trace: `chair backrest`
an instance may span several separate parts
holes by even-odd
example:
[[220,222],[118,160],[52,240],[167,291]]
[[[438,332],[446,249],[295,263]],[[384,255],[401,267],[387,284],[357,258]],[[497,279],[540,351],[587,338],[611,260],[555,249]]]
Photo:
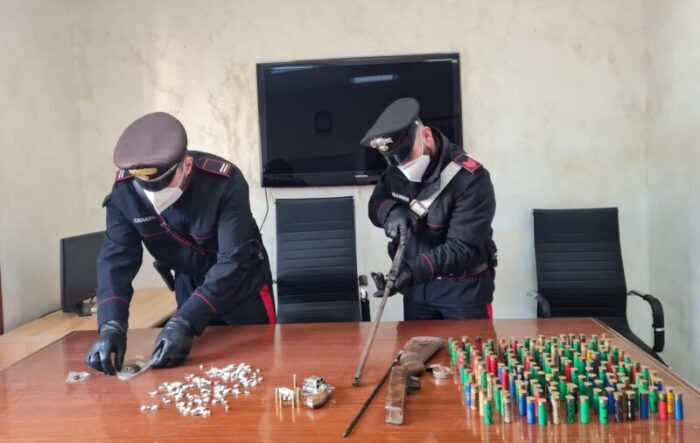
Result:
[[617,207],[594,209],[548,210],[534,209],[534,231],[538,290],[550,303],[552,317],[590,316],[603,317],[626,317],[626,286],[620,245]]
[[358,289],[354,212],[354,202],[352,196],[338,198],[276,199],[277,236],[277,275],[278,321],[284,323],[359,321],[361,317]]

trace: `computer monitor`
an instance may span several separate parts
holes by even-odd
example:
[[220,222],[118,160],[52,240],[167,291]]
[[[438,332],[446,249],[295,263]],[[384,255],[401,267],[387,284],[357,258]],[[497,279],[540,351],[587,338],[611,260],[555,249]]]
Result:
[[61,239],[60,244],[61,292],[61,307],[64,312],[75,312],[82,316],[90,315],[92,306],[83,302],[95,297],[97,282],[97,258],[105,237],[105,231],[93,233]]

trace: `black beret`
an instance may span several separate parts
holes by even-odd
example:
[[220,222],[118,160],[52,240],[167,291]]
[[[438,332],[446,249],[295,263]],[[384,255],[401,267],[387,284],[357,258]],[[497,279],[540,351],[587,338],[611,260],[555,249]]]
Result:
[[167,185],[174,174],[177,166],[185,157],[187,149],[187,136],[183,125],[172,115],[162,112],[154,112],[141,117],[129,125],[124,131],[117,142],[114,153],[114,163],[120,169],[128,170],[131,174],[135,176],[146,189],[153,190],[161,189]]
[[409,153],[413,145],[415,131],[418,123],[418,116],[420,107],[419,103],[416,99],[409,97],[405,97],[396,100],[389,105],[381,114],[373,125],[367,132],[360,143],[364,146],[378,149],[380,153],[387,157],[399,155],[404,152]]

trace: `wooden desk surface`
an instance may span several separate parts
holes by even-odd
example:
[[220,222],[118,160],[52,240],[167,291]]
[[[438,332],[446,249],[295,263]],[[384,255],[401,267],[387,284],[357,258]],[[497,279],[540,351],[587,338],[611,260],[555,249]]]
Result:
[[[176,311],[176,302],[174,294],[166,289],[141,289],[135,291],[130,307],[129,328],[147,328],[158,326],[169,318]],[[10,331],[1,336],[5,338],[26,337],[52,337],[59,338],[73,331],[88,330],[96,330],[97,324],[97,318],[96,314],[89,316],[81,317],[74,313],[67,313],[59,310],[34,321],[28,323]]]
[[[57,311],[12,330],[0,336],[0,370],[74,331],[95,331],[97,327],[97,319],[96,314],[89,316],[81,317],[76,314]],[[140,289],[135,291],[130,308],[129,324],[131,328],[149,328],[159,326],[169,318],[176,310],[176,302],[174,294],[166,289]]]
[[[95,337],[94,333],[76,332],[52,344],[0,373],[0,440],[60,440],[199,441],[337,441],[348,424],[401,347],[411,336],[422,335],[504,338],[569,333],[601,334],[605,331],[615,344],[630,352],[634,358],[658,371],[665,384],[683,392],[686,421],[660,421],[654,416],[650,420],[600,425],[593,418],[589,425],[578,424],[541,427],[526,424],[523,418],[511,424],[483,425],[477,414],[462,405],[458,385],[451,380],[438,382],[427,374],[422,377],[423,390],[407,398],[406,422],[402,427],[384,424],[385,388],[377,397],[348,440],[361,441],[604,441],[697,441],[700,434],[700,395],[695,390],[603,325],[592,319],[534,320],[460,321],[389,322],[381,324],[360,388],[353,388],[350,384],[370,323],[296,324],[269,326],[229,326],[209,328],[202,337],[195,339],[194,347],[185,365],[178,368],[152,370],[127,382],[94,373],[91,379],[81,384],[65,384],[64,380],[69,370],[87,370],[82,358]],[[248,396],[229,400],[230,412],[214,405],[211,417],[182,417],[172,404],[154,413],[140,413],[139,406],[155,402],[148,394],[164,381],[181,380],[185,373],[196,372],[199,364],[219,366],[244,361],[260,369],[265,381]],[[336,387],[332,402],[314,411],[302,407],[296,414],[287,406],[277,415],[273,395],[275,386],[290,386],[293,372],[302,378],[313,374],[320,375]],[[150,354],[157,329],[130,330],[127,357]],[[443,349],[433,358],[434,362],[448,362],[447,350]]]

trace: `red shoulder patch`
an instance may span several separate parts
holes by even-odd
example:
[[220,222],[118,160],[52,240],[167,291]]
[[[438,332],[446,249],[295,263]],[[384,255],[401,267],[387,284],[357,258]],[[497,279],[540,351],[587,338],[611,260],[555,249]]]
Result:
[[195,165],[201,170],[210,173],[226,177],[230,177],[233,167],[232,163],[224,161],[209,157],[202,157],[196,161]]
[[116,172],[115,182],[120,182],[132,179],[135,178],[126,170],[120,170]]
[[483,165],[477,161],[472,157],[464,153],[463,153],[453,159],[455,162],[461,166],[471,174],[474,175],[479,169],[483,167]]

